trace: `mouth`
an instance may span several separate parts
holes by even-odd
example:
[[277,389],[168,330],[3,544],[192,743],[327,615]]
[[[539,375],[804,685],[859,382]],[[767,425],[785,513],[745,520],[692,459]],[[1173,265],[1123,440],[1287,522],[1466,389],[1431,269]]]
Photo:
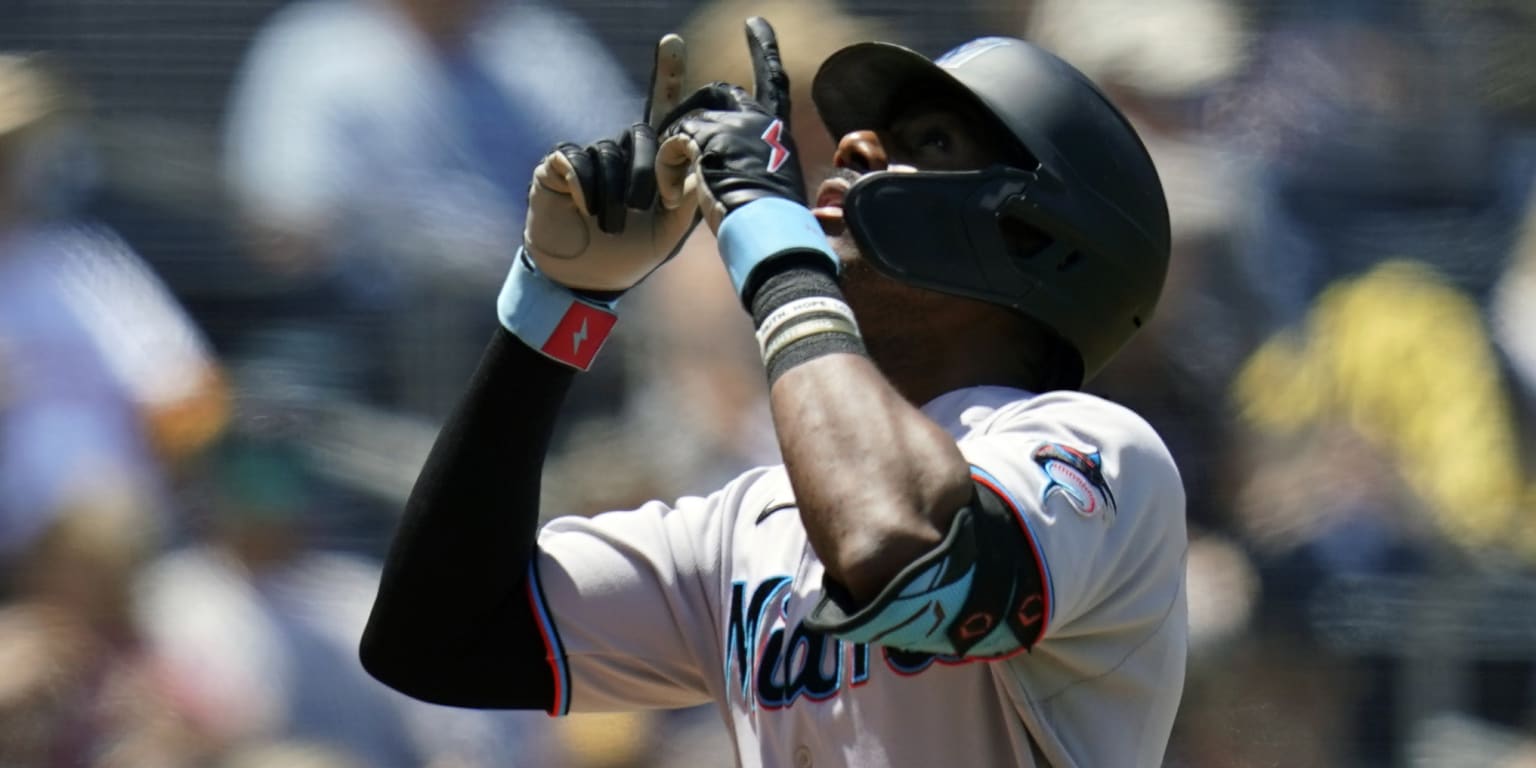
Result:
[[835,175],[822,182],[818,190],[812,210],[813,214],[821,225],[825,233],[831,235],[841,234],[844,224],[843,202],[853,180],[843,175]]

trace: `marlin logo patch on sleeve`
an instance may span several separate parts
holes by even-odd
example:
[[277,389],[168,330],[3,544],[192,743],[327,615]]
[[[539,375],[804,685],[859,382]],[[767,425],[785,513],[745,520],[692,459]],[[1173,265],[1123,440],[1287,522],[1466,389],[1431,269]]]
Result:
[[1112,514],[1116,509],[1115,499],[1103,472],[1103,461],[1100,452],[1076,449],[1059,443],[1044,443],[1033,452],[1033,459],[1048,479],[1040,495],[1043,504],[1054,493],[1066,498],[1070,506],[1085,517],[1093,516],[1106,506]]

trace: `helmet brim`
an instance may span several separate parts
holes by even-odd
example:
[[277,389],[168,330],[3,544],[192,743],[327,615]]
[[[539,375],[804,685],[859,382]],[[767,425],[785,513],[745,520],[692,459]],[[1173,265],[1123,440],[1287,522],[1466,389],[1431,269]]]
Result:
[[885,128],[900,107],[927,98],[949,99],[972,105],[985,115],[997,120],[995,111],[962,82],[927,57],[904,46],[882,42],[867,42],[852,45],[836,51],[824,61],[813,79],[812,98],[819,115],[835,141],[855,130]]

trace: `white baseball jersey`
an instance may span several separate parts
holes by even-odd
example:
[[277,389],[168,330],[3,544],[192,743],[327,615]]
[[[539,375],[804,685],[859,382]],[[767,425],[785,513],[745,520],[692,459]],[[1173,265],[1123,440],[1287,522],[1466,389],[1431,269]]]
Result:
[[783,467],[753,469],[710,496],[584,518],[559,518],[542,528],[531,594],[558,687],[553,712],[685,707],[714,701],[731,733],[741,766],[1034,766],[1031,739],[1052,766],[1155,766],[1161,762],[1183,686],[1187,640],[1184,564],[1187,545],[1182,484],[1165,445],[1144,420],[1118,405],[1079,392],[1028,393],[996,386],[951,391],[922,408],[925,414],[952,431],[977,480],[1003,492],[1024,526],[1045,572],[1044,633],[1032,649],[1002,660],[974,661],[853,643],[804,629],[801,622],[822,596],[823,566],[807,541]]

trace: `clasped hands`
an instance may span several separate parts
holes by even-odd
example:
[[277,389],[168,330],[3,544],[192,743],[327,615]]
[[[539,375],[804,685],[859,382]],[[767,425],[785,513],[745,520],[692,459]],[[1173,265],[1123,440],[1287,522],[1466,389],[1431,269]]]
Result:
[[530,189],[524,240],[526,254],[541,274],[579,294],[611,300],[635,285],[677,253],[686,238],[702,219],[717,233],[727,214],[763,198],[778,198],[805,205],[803,179],[798,155],[789,132],[789,89],[773,28],[756,16],[746,21],[746,35],[754,73],[754,92],[726,83],[710,83],[684,98],[685,46],[680,36],[669,34],[659,41],[643,118],[615,139],[599,141],[585,147],[569,143],[558,145],[536,168]]

